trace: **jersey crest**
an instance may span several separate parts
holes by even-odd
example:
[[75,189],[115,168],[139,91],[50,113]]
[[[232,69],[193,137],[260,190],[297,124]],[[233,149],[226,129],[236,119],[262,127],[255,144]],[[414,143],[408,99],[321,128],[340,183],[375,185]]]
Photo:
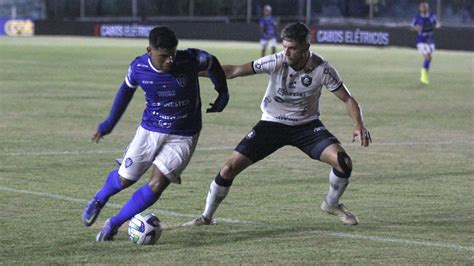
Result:
[[176,76],[176,80],[179,86],[181,87],[185,87],[187,85],[188,81],[188,80],[187,76],[183,74],[179,74],[177,78]]
[[310,75],[306,74],[307,75],[303,75],[301,78],[301,82],[305,87],[309,87],[312,83],[312,77]]

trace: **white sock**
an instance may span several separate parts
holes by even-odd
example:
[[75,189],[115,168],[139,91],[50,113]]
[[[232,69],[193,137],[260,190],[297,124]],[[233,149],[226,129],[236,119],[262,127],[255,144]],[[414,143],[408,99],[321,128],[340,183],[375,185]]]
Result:
[[326,196],[326,200],[329,205],[334,206],[339,204],[339,200],[340,198],[344,192],[349,182],[348,178],[341,178],[334,174],[333,170],[330,171],[329,179],[330,187],[329,185],[329,190]]
[[205,209],[203,213],[203,216],[207,218],[212,218],[219,205],[222,201],[227,195],[230,189],[230,187],[226,187],[220,186],[214,181],[213,181],[210,186],[207,197]]

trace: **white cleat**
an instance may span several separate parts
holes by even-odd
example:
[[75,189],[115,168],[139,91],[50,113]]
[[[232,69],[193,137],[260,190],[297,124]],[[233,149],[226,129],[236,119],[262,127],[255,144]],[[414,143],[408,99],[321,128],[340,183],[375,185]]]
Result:
[[210,218],[212,219],[207,218],[202,215],[200,217],[196,218],[189,222],[184,223],[183,226],[193,226],[210,225],[215,225],[216,223],[216,219],[214,218]]
[[332,215],[338,216],[341,221],[345,224],[350,225],[357,225],[359,222],[356,216],[352,213],[341,203],[337,205],[333,206],[331,206],[324,200],[321,205],[321,209],[322,211]]

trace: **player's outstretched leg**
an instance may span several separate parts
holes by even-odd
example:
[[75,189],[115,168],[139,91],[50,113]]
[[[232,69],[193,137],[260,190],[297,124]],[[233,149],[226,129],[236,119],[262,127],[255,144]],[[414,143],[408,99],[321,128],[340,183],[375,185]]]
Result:
[[205,209],[203,213],[200,217],[196,218],[193,220],[182,225],[185,226],[213,225],[217,223],[214,217],[214,214],[217,209],[219,205],[227,195],[229,191],[232,184],[233,180],[226,180],[218,173],[215,179],[211,184],[207,196]]
[[123,189],[122,185],[120,181],[120,177],[118,173],[118,169],[114,169],[116,170],[111,171],[106,179],[106,180],[102,187],[97,193],[87,204],[82,213],[82,221],[85,226],[90,226],[94,223],[98,216],[101,210],[105,205],[111,196],[117,193]]
[[[332,169],[330,173],[329,179],[330,183],[330,187],[325,199],[321,205],[321,210],[326,213],[333,215],[338,216],[341,221],[345,224],[350,225],[357,225],[358,221],[357,217],[343,204],[338,202],[340,198],[344,192],[349,182],[348,183],[349,175],[341,173],[334,169]],[[345,177],[339,177],[338,175],[343,176]]]
[[134,193],[130,199],[122,208],[117,215],[114,216],[107,220],[102,229],[98,234],[96,238],[97,241],[112,241],[113,237],[116,233],[119,227],[126,221],[130,219],[135,215],[143,211],[155,203],[160,197],[161,193],[154,192],[148,183],[145,184],[136,191]]

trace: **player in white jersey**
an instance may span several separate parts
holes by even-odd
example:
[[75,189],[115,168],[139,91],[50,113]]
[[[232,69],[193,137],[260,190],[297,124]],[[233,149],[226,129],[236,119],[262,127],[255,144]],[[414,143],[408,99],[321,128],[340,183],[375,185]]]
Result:
[[283,48],[282,52],[264,57],[243,65],[224,65],[223,68],[228,79],[262,73],[268,74],[270,78],[264,98],[261,104],[263,114],[261,119],[238,145],[228,160],[221,169],[209,189],[203,214],[185,225],[205,225],[215,223],[214,214],[218,206],[228,193],[234,179],[240,172],[284,146],[289,145],[297,147],[313,159],[328,163],[332,168],[329,175],[329,190],[321,205],[321,209],[327,213],[338,216],[343,223],[350,225],[358,225],[358,219],[339,200],[347,186],[352,169],[352,161],[338,140],[327,130],[319,119],[319,101],[323,85],[344,103],[354,122],[353,139],[360,138],[362,146],[367,147],[371,141],[370,133],[364,126],[361,110],[357,102],[347,89],[334,68],[318,54],[309,51],[310,43],[310,34],[306,25],[302,23],[288,24],[282,31],[281,35]]

